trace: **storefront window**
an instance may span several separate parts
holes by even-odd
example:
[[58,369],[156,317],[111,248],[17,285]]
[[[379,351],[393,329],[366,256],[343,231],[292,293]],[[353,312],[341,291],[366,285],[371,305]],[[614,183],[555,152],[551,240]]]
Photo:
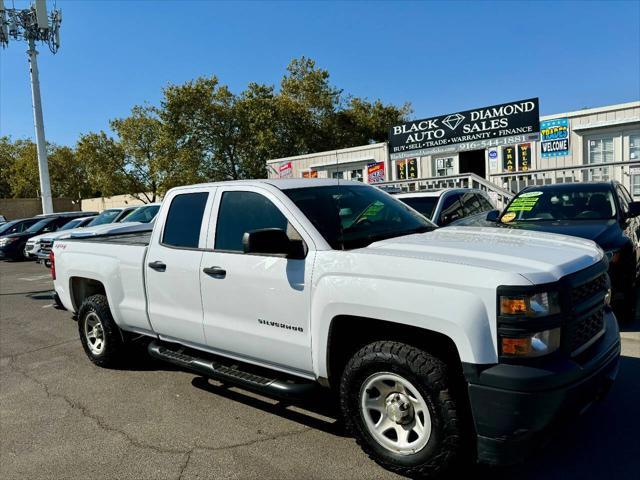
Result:
[[339,171],[335,171],[333,172],[332,173],[332,178],[335,179],[343,179],[344,177],[344,176],[343,172]]
[[[640,161],[640,134],[629,135],[629,161],[636,162]],[[640,196],[640,174],[631,174],[631,192],[634,197]],[[637,166],[635,169],[631,169],[637,171]]]
[[629,135],[629,159],[633,161],[640,161],[640,134],[635,135]]
[[[614,161],[614,142],[613,137],[606,137],[598,139],[593,139],[588,141],[588,164],[596,164],[609,163]],[[590,181],[604,181],[609,180],[609,168],[605,167],[597,167],[589,170],[589,174],[588,176]]]
[[432,160],[433,164],[433,171],[435,172],[435,176],[447,176],[454,175],[454,157],[447,157],[445,158],[437,158]]
[[395,160],[396,179],[399,180],[413,179],[418,178],[418,158],[408,158],[410,159]]
[[634,197],[640,197],[640,175],[631,175],[631,192]]
[[363,182],[363,170],[361,169],[355,169],[351,171],[351,180],[360,181],[358,182]]

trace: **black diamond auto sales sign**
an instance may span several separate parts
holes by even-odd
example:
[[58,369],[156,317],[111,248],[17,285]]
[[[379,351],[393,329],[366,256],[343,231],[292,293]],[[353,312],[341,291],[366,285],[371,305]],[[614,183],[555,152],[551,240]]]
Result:
[[540,131],[538,98],[523,100],[414,121],[394,126],[389,131],[389,153],[392,160],[425,155],[483,149],[491,147],[524,143],[538,140]]

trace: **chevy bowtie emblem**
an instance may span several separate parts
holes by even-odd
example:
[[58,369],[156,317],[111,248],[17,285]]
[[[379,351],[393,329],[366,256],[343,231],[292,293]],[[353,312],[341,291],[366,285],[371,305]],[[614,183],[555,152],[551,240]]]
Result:
[[447,116],[442,122],[444,124],[449,128],[454,131],[457,127],[465,118],[464,116],[458,113],[454,114],[452,114]]

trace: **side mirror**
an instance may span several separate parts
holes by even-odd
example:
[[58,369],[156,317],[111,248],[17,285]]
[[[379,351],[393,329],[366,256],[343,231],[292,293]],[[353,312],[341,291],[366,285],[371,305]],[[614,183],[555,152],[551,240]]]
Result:
[[500,215],[500,211],[498,210],[492,210],[487,213],[486,220],[490,222],[498,222]]
[[633,201],[629,203],[629,210],[627,214],[627,218],[632,218],[640,216],[640,201]]
[[287,258],[300,259],[305,257],[304,245],[302,241],[293,241],[289,239],[285,231],[277,228],[266,228],[243,233],[243,249],[245,254],[260,254],[281,256]]

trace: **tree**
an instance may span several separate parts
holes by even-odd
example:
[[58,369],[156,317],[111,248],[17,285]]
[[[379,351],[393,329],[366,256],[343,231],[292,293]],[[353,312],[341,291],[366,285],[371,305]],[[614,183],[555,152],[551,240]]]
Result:
[[163,190],[164,173],[162,160],[164,144],[162,137],[162,124],[157,116],[155,108],[137,106],[132,109],[131,115],[125,118],[112,120],[110,124],[118,138],[110,137],[104,132],[86,134],[81,136],[76,146],[76,154],[87,167],[88,174],[97,190],[105,196],[127,193],[146,203],[155,202],[159,192]]
[[318,68],[313,60],[302,57],[291,62],[277,92],[274,86],[250,83],[245,91],[235,95],[215,77],[199,78],[181,85],[171,85],[164,90],[164,97],[158,114],[162,122],[167,152],[172,152],[165,159],[170,184],[186,183],[190,181],[203,181],[266,177],[266,160],[277,158],[358,145],[384,140],[390,125],[404,120],[411,109],[408,105],[398,107],[355,97],[343,98],[342,91],[330,84],[328,71]]
[[[13,142],[7,137],[3,137],[0,141],[0,163],[3,173],[0,177],[0,196],[7,197],[38,197],[40,193],[40,183],[36,145],[30,140],[18,140]],[[73,150],[68,147],[48,143],[47,148],[49,173],[52,192],[53,197],[67,197],[77,199],[84,198],[91,193],[91,190],[83,164],[77,159]]]

